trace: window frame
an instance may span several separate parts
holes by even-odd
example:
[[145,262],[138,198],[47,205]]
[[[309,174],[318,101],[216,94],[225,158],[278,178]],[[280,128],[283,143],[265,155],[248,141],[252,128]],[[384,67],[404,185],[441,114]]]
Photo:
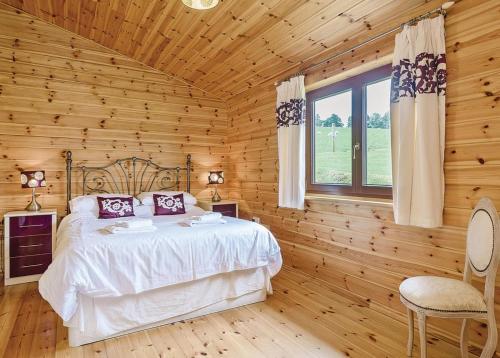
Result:
[[[366,86],[391,77],[391,65],[389,64],[359,74],[329,85],[311,91],[306,94],[306,181],[306,190],[310,193],[332,194],[336,195],[385,198],[392,198],[392,186],[385,186],[363,185],[364,180],[366,176],[366,170],[364,164],[366,156]],[[351,90],[352,144],[360,143],[360,148],[356,152],[356,159],[353,158],[353,152],[351,148],[352,185],[332,184],[318,184],[313,182],[314,174],[314,147],[315,143],[314,132],[314,102],[323,98],[329,97],[349,90]]]

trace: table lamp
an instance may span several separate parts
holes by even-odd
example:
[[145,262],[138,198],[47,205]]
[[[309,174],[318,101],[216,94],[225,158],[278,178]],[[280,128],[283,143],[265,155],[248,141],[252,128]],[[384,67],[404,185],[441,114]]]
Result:
[[46,185],[45,176],[45,172],[40,170],[34,171],[21,171],[21,180],[22,188],[32,188],[32,199],[30,203],[24,210],[31,211],[38,211],[41,209],[41,205],[36,201],[35,190],[38,187],[45,187]]
[[215,184],[215,193],[214,193],[212,198],[212,202],[220,202],[221,198],[217,190],[217,184],[223,184],[224,182],[224,172],[222,171],[210,171],[208,179],[209,179],[209,184]]

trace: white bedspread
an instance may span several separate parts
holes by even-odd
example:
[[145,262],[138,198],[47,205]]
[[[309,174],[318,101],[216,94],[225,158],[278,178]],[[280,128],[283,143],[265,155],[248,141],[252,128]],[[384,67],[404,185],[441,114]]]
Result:
[[105,234],[101,229],[119,219],[98,220],[94,217],[71,214],[64,218],[58,230],[58,242],[54,260],[39,280],[39,291],[63,320],[69,321],[78,308],[78,295],[82,294],[91,297],[118,297],[203,278],[222,273],[260,267],[266,267],[270,276],[274,276],[281,268],[282,260],[279,246],[270,231],[256,223],[233,218],[226,218],[227,224],[212,224],[189,227],[181,222],[193,215],[199,215],[202,209],[196,208],[187,214],[172,216],[153,216],[153,223],[159,229],[154,232],[137,234],[129,233]]

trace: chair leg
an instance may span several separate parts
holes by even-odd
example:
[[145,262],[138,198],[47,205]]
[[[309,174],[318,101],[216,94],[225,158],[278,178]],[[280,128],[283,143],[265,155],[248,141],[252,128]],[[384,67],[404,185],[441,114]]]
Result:
[[494,308],[492,307],[488,309],[488,337],[485,345],[481,354],[480,358],[489,358],[494,356],[496,348],[498,336],[496,322],[494,314]]
[[408,357],[412,357],[413,344],[414,336],[414,315],[412,310],[408,308],[407,307],[408,322],[409,332],[407,346],[407,355]]
[[417,311],[417,315],[419,326],[420,346],[421,353],[420,357],[422,358],[426,358],[427,356],[426,341],[426,317],[424,312],[421,312]]
[[470,320],[466,319],[463,319],[463,321],[461,331],[461,339],[460,343],[461,351],[461,357],[463,358],[467,358],[468,356],[468,336],[469,324]]

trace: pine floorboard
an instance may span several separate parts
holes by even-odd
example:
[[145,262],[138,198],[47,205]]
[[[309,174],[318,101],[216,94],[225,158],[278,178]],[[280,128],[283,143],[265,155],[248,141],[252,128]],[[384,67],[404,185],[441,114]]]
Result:
[[[37,290],[37,282],[0,288],[0,355],[6,357],[223,357],[364,357],[405,357],[407,330],[406,323],[370,308],[366,303],[343,296],[324,282],[285,266],[273,280],[274,294],[263,302],[205,316],[74,348],[69,347],[67,341],[67,330],[48,303],[42,299]],[[459,350],[456,342],[449,342],[432,335],[428,335],[428,357],[459,357]],[[418,332],[415,333],[414,357],[418,357]]]

